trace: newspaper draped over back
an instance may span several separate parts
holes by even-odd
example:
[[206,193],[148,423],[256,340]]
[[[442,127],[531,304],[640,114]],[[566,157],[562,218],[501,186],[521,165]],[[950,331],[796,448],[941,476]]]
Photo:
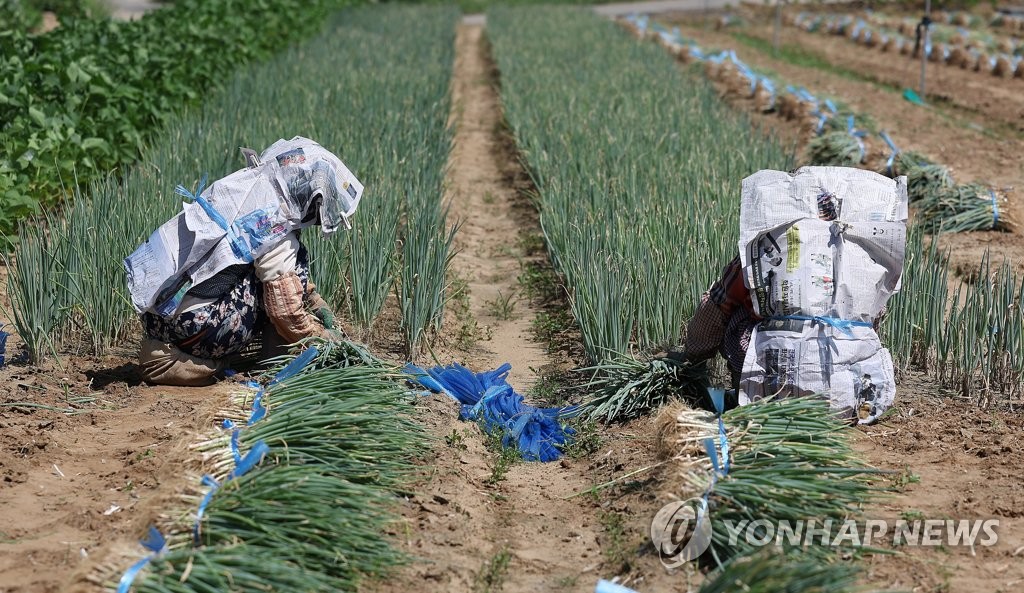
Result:
[[290,140],[279,140],[257,157],[252,150],[242,149],[249,166],[214,182],[194,195],[183,189],[178,192],[195,200],[183,204],[182,211],[160,227],[124,261],[128,286],[134,306],[139,313],[149,311],[168,318],[175,315],[189,290],[230,266],[250,263],[274,247],[292,231],[319,224],[323,233],[329,235],[348,222],[358,206],[364,187],[339,158],[312,140],[296,137]]
[[906,238],[907,202],[906,177],[891,179],[870,171],[836,167],[803,167],[793,174],[765,169],[743,180],[739,248],[746,286],[750,289],[755,313],[764,320],[753,329],[740,381],[740,404],[775,395],[828,394],[832,407],[863,423],[873,422],[892,405],[896,390],[890,353],[882,346],[874,328],[890,296],[900,289]]

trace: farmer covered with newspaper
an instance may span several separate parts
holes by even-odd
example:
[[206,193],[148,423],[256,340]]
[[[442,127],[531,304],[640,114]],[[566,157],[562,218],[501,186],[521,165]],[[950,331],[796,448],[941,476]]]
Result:
[[869,171],[835,167],[805,167],[793,174],[765,169],[743,180],[738,255],[704,295],[687,329],[684,353],[669,353],[670,358],[695,362],[706,360],[721,352],[732,374],[739,405],[770,396],[826,394],[833,406],[852,421],[872,423],[894,402],[895,384],[891,355],[880,343],[876,330],[889,297],[899,290],[904,257],[907,211],[906,177],[890,179]]
[[180,213],[155,231],[151,237],[124,261],[132,301],[141,318],[145,333],[139,350],[142,375],[147,382],[181,386],[210,384],[226,366],[226,357],[239,352],[260,335],[265,354],[272,353],[272,347],[310,337],[333,336],[333,314],[310,278],[308,252],[300,240],[300,230],[317,225],[325,236],[348,224],[357,207],[364,187],[336,156],[312,140],[296,137],[277,141],[260,155],[243,148],[248,166],[192,193],[179,185],[178,193],[191,200]]

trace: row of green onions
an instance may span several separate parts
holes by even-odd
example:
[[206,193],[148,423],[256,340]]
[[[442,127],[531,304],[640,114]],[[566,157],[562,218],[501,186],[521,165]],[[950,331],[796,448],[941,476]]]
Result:
[[708,84],[680,72],[669,55],[650,44],[637,43],[612,23],[584,11],[562,8],[497,8],[488,13],[488,33],[501,75],[501,92],[505,114],[539,194],[540,220],[551,259],[564,281],[588,357],[593,364],[613,360],[631,352],[678,344],[682,328],[700,297],[735,251],[741,178],[763,168],[787,169],[791,161],[779,145],[757,133],[749,120],[721,103]]
[[8,281],[14,323],[34,364],[50,353],[68,348],[101,354],[141,332],[127,295],[121,260],[181,207],[173,188],[179,183],[192,187],[205,172],[214,180],[242,166],[238,146],[261,149],[281,137],[300,135],[315,139],[345,161],[368,188],[350,232],[324,240],[316,229],[302,235],[313,257],[313,275],[326,298],[367,335],[394,291],[406,304],[401,308],[410,351],[423,341],[425,328],[435,327],[443,311],[445,270],[450,260],[451,237],[440,202],[450,137],[447,122],[456,12],[454,8],[377,7],[347,11],[329,23],[327,32],[264,63],[242,69],[220,90],[212,92],[201,107],[172,120],[143,153],[143,161],[119,177],[88,184],[59,217],[22,226]]

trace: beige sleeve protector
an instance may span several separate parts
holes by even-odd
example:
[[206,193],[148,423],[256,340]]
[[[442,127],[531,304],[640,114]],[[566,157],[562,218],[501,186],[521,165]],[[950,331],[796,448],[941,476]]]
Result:
[[206,386],[215,382],[214,375],[224,368],[225,362],[194,357],[183,352],[173,345],[146,337],[141,342],[139,358],[143,380],[149,383],[178,386]]
[[264,307],[271,322],[279,335],[290,343],[309,337],[327,337],[327,331],[315,316],[307,312],[304,303],[304,291],[301,280],[293,270],[275,279],[263,283],[263,295]]
[[[280,243],[255,261],[256,273],[263,286],[263,304],[270,320],[280,337],[290,343],[309,337],[327,337],[327,331],[315,316],[308,312],[306,308],[307,296],[300,279],[295,271],[300,244],[296,233],[291,233]],[[315,291],[315,286],[309,281],[310,292]]]

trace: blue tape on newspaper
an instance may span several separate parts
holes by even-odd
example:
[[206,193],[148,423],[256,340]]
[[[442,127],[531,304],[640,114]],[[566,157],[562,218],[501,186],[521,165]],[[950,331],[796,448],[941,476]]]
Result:
[[215,208],[211,203],[202,196],[207,180],[206,174],[204,174],[195,193],[190,191],[182,185],[178,185],[174,190],[178,195],[191,199],[200,205],[210,219],[226,232],[229,242],[236,257],[247,262],[252,262],[253,258],[247,244],[236,233],[233,225],[229,225],[227,221]]
[[852,327],[873,327],[873,324],[868,322],[847,320],[825,316],[785,315],[787,316],[780,316],[770,317],[771,320],[786,319],[805,321],[809,321],[823,325],[827,325],[836,329],[842,332],[846,335],[852,337]]

